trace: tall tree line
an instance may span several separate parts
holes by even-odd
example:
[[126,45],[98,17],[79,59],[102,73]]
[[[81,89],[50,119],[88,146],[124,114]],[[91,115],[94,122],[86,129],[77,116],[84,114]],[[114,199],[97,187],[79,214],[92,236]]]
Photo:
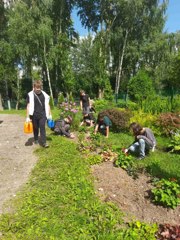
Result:
[[[4,99],[12,98],[17,100],[17,108],[27,92],[31,89],[33,79],[42,78],[44,87],[52,98],[57,98],[59,92],[77,95],[80,89],[85,89],[93,97],[103,97],[110,99],[115,92],[117,98],[120,92],[127,92],[129,81],[140,70],[146,71],[150,76],[153,82],[154,87],[157,92],[165,85],[172,88],[178,88],[178,74],[174,66],[179,66],[179,33],[173,34],[162,33],[165,21],[166,11],[168,4],[167,0],[160,1],[156,0],[151,1],[143,0],[93,0],[89,1],[83,0],[20,0],[8,1],[10,5],[7,5],[1,0],[0,6],[0,92]],[[72,12],[75,7],[81,20],[82,25],[90,30],[94,34],[90,34],[85,38],[81,38],[75,30],[73,25]]]

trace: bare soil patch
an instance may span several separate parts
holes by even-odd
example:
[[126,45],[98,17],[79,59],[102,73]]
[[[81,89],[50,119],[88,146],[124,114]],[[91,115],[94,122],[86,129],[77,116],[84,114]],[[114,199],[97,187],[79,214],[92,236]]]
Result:
[[24,134],[23,129],[24,122],[24,118],[20,116],[16,115],[8,114],[0,114],[0,213],[9,211],[8,204],[3,205],[8,200],[16,196],[17,191],[20,190],[20,187],[27,182],[29,175],[37,160],[37,158],[33,152],[35,148],[35,145],[33,145],[33,134]]
[[95,187],[100,198],[104,201],[109,201],[113,202],[124,212],[125,216],[124,218],[127,222],[131,220],[139,220],[148,223],[153,223],[164,224],[166,223],[174,225],[180,225],[180,205],[175,210],[171,209],[167,209],[163,207],[154,205],[149,198],[149,190],[153,188],[150,180],[151,178],[145,174],[140,174],[138,179],[134,180],[131,176],[129,176],[124,169],[114,167],[112,162],[104,162],[103,164],[97,165],[92,166],[92,171],[95,178]]

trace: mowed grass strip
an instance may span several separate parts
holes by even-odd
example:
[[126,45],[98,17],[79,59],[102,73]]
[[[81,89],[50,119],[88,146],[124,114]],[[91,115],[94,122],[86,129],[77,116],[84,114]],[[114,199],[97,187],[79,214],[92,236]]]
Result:
[[2,239],[78,239],[106,239],[111,236],[115,237],[120,234],[119,227],[121,223],[121,212],[113,205],[105,203],[101,203],[96,196],[94,191],[92,177],[90,173],[88,164],[76,149],[76,144],[70,140],[62,137],[52,136],[49,149],[38,148],[37,152],[39,160],[26,187],[18,196],[15,202],[16,207],[14,213],[2,215],[0,227],[1,227]]

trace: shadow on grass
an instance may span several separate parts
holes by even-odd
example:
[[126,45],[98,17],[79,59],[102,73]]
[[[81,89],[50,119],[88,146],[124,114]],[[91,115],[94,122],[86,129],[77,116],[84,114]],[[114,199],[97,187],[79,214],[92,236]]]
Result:
[[158,163],[152,162],[154,163],[152,163],[148,166],[146,168],[147,172],[148,172],[153,176],[155,177],[168,179],[175,178],[178,182],[180,185],[180,177],[178,173],[179,172],[173,172],[171,173],[162,168]]

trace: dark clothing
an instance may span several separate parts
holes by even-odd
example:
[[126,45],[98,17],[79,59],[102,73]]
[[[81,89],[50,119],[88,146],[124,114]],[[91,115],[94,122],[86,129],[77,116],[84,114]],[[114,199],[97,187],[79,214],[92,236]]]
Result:
[[[36,116],[37,118],[46,116],[45,109],[45,98],[42,92],[41,93],[37,95],[37,94],[35,95],[34,93],[34,111],[33,116]],[[29,101],[29,95],[27,95],[27,99],[26,100],[28,105]]]
[[44,144],[46,143],[46,133],[45,128],[46,120],[46,116],[40,117],[39,117],[35,115],[34,115],[31,117],[33,125],[34,139],[36,141],[38,140],[39,130],[40,130],[41,141],[43,145]]
[[95,121],[95,119],[93,113],[90,113],[88,114],[83,117],[83,121],[86,125],[90,125],[91,123],[90,124],[91,120],[93,124]]
[[83,95],[80,96],[80,101],[82,101],[82,105],[83,109],[85,109],[90,106],[89,99],[89,95],[87,94]]
[[104,135],[108,134],[106,133],[107,129],[107,127],[111,127],[112,125],[112,123],[110,119],[108,118],[110,117],[104,116],[102,120],[97,120],[98,127],[98,131]]
[[106,127],[108,126],[111,127],[112,125],[112,123],[110,119],[108,118],[110,117],[104,116],[102,120],[97,120],[97,125],[98,123],[99,127],[103,125]]
[[[42,92],[38,95],[34,93],[34,111],[33,115],[30,115],[30,119],[32,119],[33,126],[34,140],[37,141],[38,139],[39,132],[40,130],[41,142],[43,146],[46,142],[46,132],[45,128],[47,117],[46,119],[45,104],[45,98]],[[29,95],[27,95],[27,98],[26,101],[28,105],[30,101]]]
[[65,135],[66,137],[70,137],[70,131],[69,133],[70,128],[70,124],[68,123],[64,120],[63,120],[57,119],[59,120],[55,120],[55,125],[53,129],[51,129],[55,131],[54,132],[58,135]]

